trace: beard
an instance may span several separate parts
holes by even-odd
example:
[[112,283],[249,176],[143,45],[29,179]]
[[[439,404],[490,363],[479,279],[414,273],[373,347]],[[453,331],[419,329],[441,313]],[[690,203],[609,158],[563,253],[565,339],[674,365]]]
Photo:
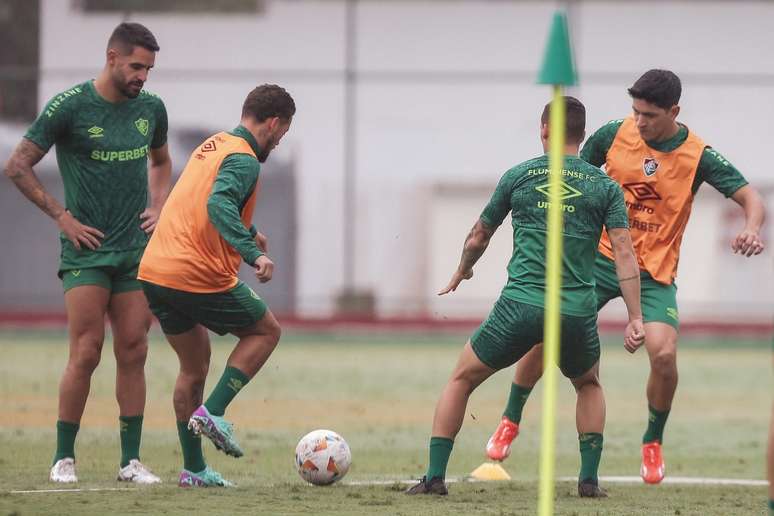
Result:
[[271,152],[276,145],[273,137],[270,137],[267,141],[265,147],[261,151],[256,157],[260,163],[264,163],[268,158]]
[[139,96],[144,84],[142,81],[134,81],[127,83],[123,77],[114,76],[113,80],[116,87],[121,94],[129,99],[133,99]]

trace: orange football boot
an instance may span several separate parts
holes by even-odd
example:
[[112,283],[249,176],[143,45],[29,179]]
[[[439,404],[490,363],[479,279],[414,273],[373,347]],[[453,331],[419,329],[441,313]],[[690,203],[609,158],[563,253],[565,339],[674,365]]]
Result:
[[658,441],[642,444],[642,453],[641,476],[645,483],[652,484],[658,484],[663,480],[665,472],[665,467],[662,455],[661,445]]
[[496,430],[487,443],[486,448],[487,456],[494,461],[504,461],[509,455],[512,441],[518,436],[519,430],[519,424],[511,421],[507,417],[503,416],[501,421]]

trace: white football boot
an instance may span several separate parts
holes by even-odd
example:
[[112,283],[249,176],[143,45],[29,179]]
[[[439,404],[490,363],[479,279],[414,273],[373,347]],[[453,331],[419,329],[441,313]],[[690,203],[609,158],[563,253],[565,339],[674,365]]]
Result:
[[78,480],[75,469],[75,462],[73,458],[64,458],[57,461],[52,467],[50,471],[50,479],[52,482],[65,483],[76,483]]
[[161,479],[153,473],[137,459],[131,459],[128,465],[119,469],[117,480],[120,481],[132,482],[140,484],[152,484],[161,483]]

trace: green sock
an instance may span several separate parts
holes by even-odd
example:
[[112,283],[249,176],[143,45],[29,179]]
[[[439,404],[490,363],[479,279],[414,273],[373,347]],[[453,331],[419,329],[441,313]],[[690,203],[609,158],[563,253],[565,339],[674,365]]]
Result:
[[201,437],[187,428],[188,421],[178,421],[177,424],[178,433],[183,455],[184,465],[184,469],[194,473],[201,472],[207,467],[203,456],[201,444]]
[[77,433],[79,429],[79,423],[72,423],[59,420],[56,425],[57,431],[57,446],[53,462],[54,463],[64,458],[75,458],[74,445]]
[[503,416],[507,417],[511,421],[515,423],[520,423],[523,408],[533,388],[534,387],[524,387],[520,386],[515,383],[512,383],[508,402]]
[[598,470],[603,448],[603,435],[599,433],[581,433],[579,436],[579,444],[581,459],[581,466],[579,476],[579,481],[591,480],[593,482],[598,482]]
[[218,383],[204,404],[210,414],[217,416],[223,416],[226,408],[240,390],[247,384],[250,379],[241,370],[227,365]]
[[449,459],[454,443],[452,439],[440,437],[431,437],[429,449],[429,464],[426,476],[428,481],[434,478],[439,478],[444,479]]
[[135,416],[119,416],[121,449],[121,458],[120,467],[122,468],[128,465],[130,460],[135,459],[139,460],[139,453],[142,429],[143,415]]
[[642,440],[643,444],[655,441],[662,443],[663,441],[663,434],[665,425],[669,414],[669,410],[663,411],[658,411],[649,405],[649,415],[647,428]]
[[768,504],[769,510],[769,514],[770,516],[774,516],[774,499],[770,499]]

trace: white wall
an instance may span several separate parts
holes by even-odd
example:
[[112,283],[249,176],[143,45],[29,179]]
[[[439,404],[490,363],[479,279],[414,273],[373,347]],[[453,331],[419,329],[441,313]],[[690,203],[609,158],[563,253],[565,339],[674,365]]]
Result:
[[[427,201],[433,184],[449,182],[493,183],[511,165],[540,153],[536,120],[550,92],[534,82],[553,9],[562,2],[472,1],[361,1],[355,10],[358,26],[356,59],[358,76],[355,162],[357,175],[355,280],[359,286],[373,288],[384,313],[398,313],[431,306],[435,263],[430,262]],[[132,16],[153,30],[162,48],[147,88],[164,97],[172,124],[220,129],[234,126],[244,94],[256,84],[275,81],[287,87],[297,101],[298,113],[281,151],[292,153],[298,165],[300,242],[298,280],[300,307],[305,314],[330,314],[334,295],[342,285],[344,127],[345,4],[341,1],[271,1],[262,16]],[[570,13],[581,84],[572,90],[589,108],[589,130],[630,110],[625,88],[649,67],[671,68],[684,78],[683,121],[731,160],[754,182],[771,182],[766,155],[774,117],[774,36],[767,25],[774,19],[774,3],[751,1],[639,2],[573,1]],[[62,0],[43,0],[41,102],[56,92],[97,73],[103,60],[104,42],[119,17],[84,15]],[[709,288],[689,287],[690,281],[680,289],[680,298],[695,296],[711,303],[718,293]],[[472,222],[453,221],[442,228],[461,243]],[[688,236],[684,256],[691,256]]]

